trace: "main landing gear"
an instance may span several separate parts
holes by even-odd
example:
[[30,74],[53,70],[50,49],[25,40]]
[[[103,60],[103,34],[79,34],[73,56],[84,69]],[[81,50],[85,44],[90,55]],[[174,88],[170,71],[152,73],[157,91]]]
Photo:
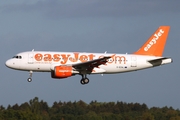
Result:
[[89,79],[88,79],[86,74],[82,74],[81,77],[82,75],[82,80],[81,78],[80,82],[82,85],[87,84],[89,83]]
[[29,71],[29,78],[26,80],[29,82],[33,81],[32,80],[32,75],[33,71]]

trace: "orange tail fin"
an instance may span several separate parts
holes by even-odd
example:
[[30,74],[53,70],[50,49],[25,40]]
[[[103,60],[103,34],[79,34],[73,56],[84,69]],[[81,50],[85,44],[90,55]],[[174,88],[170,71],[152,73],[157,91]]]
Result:
[[162,56],[164,49],[167,37],[168,37],[168,33],[170,28],[170,26],[160,26],[156,31],[145,43],[139,50],[134,53],[134,54],[143,55],[159,56]]

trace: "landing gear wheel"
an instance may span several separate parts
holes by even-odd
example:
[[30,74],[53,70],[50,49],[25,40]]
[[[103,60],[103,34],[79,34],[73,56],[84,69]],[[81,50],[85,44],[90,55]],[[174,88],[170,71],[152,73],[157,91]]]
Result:
[[29,71],[29,78],[26,80],[29,82],[33,81],[32,80],[32,75],[33,71]]
[[80,82],[83,86],[85,84],[84,79],[81,79]]
[[89,83],[89,79],[87,78],[85,78],[84,81],[85,84],[88,84]]
[[28,78],[27,81],[30,82],[32,81],[32,78]]
[[89,83],[89,79],[87,78],[87,74],[81,74],[82,78],[80,81],[80,82],[82,85],[87,84]]
[[80,82],[82,85],[87,84],[89,83],[89,79],[87,78],[82,78]]

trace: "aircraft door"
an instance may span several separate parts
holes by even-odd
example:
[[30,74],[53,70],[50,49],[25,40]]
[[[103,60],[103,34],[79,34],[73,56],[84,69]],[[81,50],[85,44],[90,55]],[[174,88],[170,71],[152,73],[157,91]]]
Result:
[[33,53],[29,53],[28,56],[28,64],[33,64],[34,60],[33,59]]
[[137,67],[137,60],[136,56],[132,56],[131,59],[131,67]]

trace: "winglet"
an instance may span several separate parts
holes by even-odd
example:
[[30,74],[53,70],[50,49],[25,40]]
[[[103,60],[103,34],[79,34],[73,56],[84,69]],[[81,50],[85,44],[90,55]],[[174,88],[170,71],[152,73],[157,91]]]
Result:
[[134,54],[141,55],[159,56],[162,56],[164,49],[167,37],[168,37],[168,33],[170,28],[170,26],[160,26],[156,31],[145,43],[139,50],[134,53]]
[[114,55],[110,56],[112,58],[117,54],[112,54]]

